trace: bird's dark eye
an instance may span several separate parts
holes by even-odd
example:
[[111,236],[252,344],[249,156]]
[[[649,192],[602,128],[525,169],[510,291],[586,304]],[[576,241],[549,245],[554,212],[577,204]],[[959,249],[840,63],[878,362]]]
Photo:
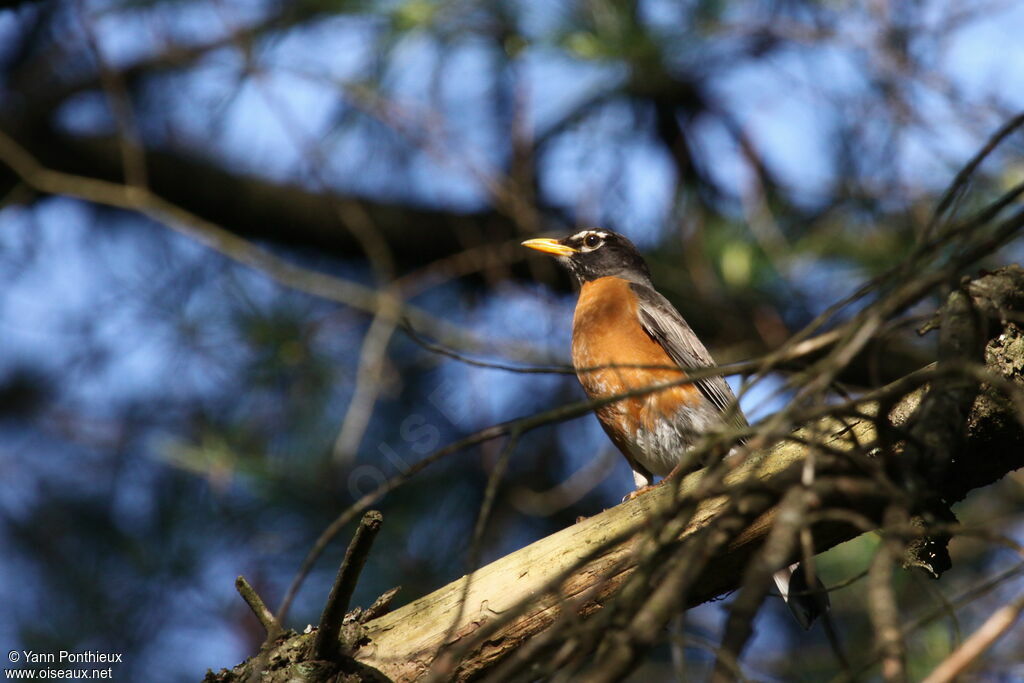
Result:
[[587,247],[592,248],[596,247],[600,244],[601,240],[599,236],[595,234],[588,234],[584,239],[584,245]]

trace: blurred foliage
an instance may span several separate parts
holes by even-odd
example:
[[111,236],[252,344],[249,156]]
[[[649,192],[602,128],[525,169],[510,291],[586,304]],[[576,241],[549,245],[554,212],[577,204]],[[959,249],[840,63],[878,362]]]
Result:
[[[402,294],[424,311],[484,341],[474,357],[565,360],[572,303],[563,274],[513,247],[523,236],[599,223],[628,234],[648,252],[656,280],[723,361],[763,353],[871,275],[900,262],[927,225],[942,190],[964,162],[1022,102],[1021,8],[1016,3],[738,2],[477,2],[450,0],[267,3],[226,1],[38,2],[0,2],[0,130],[47,167],[101,179],[144,183],[159,196],[307,268],[373,286],[394,266]],[[206,667],[230,666],[255,650],[262,635],[231,587],[241,573],[275,604],[314,538],[354,498],[460,434],[581,397],[575,378],[472,368],[429,352],[398,331],[385,342],[366,428],[355,452],[338,451],[335,441],[354,396],[371,316],[294,290],[135,214],[37,194],[0,163],[0,471],[2,639],[13,650],[103,649],[125,653],[115,674],[127,680],[196,679]],[[383,501],[385,523],[356,597],[364,604],[396,584],[408,601],[466,572],[470,532],[501,443],[442,460]],[[618,501],[631,485],[624,462],[587,490],[567,494],[560,485],[610,447],[592,417],[529,434],[516,451],[485,537],[485,562]],[[780,603],[765,613],[745,663],[756,678],[817,681],[836,670],[822,633],[796,633]],[[901,609],[917,617],[1009,565],[1014,553],[965,538],[954,543],[955,571],[933,586],[908,574],[900,578]],[[925,673],[998,604],[1005,588],[918,631],[911,639],[911,672]],[[1015,478],[961,505],[961,518],[1018,535],[1021,481]],[[965,214],[1020,178],[1020,136],[991,157],[957,209]],[[838,626],[854,659],[870,656],[872,635],[857,581],[834,594]],[[865,370],[846,378],[854,392],[915,369],[930,360],[931,347],[904,334],[887,377]],[[314,622],[344,547],[337,541],[307,583],[291,621]],[[823,555],[826,584],[854,577],[866,567],[874,540],[868,536]],[[1022,672],[1020,632],[1009,635],[984,664],[1007,677]],[[713,642],[722,619],[720,602],[690,612],[687,633]],[[666,653],[657,651],[636,679],[669,677]],[[695,645],[686,665],[703,672],[710,655]],[[1016,244],[988,264],[1020,258]],[[748,413],[771,410],[751,395]]]

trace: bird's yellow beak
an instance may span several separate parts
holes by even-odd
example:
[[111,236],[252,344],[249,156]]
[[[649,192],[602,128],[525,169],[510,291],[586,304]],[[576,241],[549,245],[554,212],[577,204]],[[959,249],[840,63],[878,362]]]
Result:
[[522,242],[522,246],[543,252],[559,256],[569,256],[578,252],[578,250],[563,244],[554,239],[546,238],[540,238],[536,239],[532,239]]

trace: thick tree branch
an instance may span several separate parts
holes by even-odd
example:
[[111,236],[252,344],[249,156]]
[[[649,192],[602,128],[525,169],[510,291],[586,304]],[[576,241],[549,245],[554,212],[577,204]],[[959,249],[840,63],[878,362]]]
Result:
[[[358,202],[391,251],[399,270],[405,272],[477,245],[469,236],[484,237],[489,245],[513,241],[519,234],[512,222],[494,210],[460,213],[447,208],[433,209],[399,201],[391,203],[316,192],[297,185],[278,183],[228,169],[182,150],[175,151],[146,148],[144,156],[150,190],[163,199],[248,238],[344,257],[365,257],[355,232],[335,210],[339,203]],[[120,142],[115,138],[89,138],[65,135],[40,121],[10,120],[0,121],[0,129],[30,152],[41,165],[56,171],[114,182],[124,181]],[[0,169],[0,196],[8,192],[16,179],[5,169]],[[500,259],[493,258],[495,266],[504,265]],[[516,260],[522,260],[517,249]]]

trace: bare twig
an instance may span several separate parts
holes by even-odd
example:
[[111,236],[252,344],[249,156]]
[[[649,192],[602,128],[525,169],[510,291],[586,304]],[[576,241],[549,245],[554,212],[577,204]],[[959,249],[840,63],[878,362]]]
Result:
[[1024,594],[1012,602],[993,613],[978,630],[973,633],[964,643],[932,671],[922,683],[950,683],[1010,629],[1024,610]]
[[[906,680],[905,659],[905,648],[899,624],[900,615],[895,593],[892,585],[895,562],[902,552],[899,541],[889,536],[882,539],[869,570],[867,598],[869,615],[875,630],[875,638],[882,656],[882,674],[887,683],[899,683]],[[886,513],[886,526],[900,523],[904,514],[893,504]]]
[[370,549],[383,521],[382,514],[374,509],[365,513],[345,554],[321,617],[315,640],[314,651],[317,659],[335,661],[341,655],[339,637],[341,625],[362,569],[367,559]]
[[802,488],[792,488],[785,496],[779,506],[773,527],[764,545],[748,566],[744,576],[743,585],[731,608],[715,667],[713,681],[728,681],[734,677],[735,663],[739,662],[744,647],[753,632],[753,621],[766,595],[772,574],[791,560],[800,528],[804,521],[808,504],[808,495]]
[[387,350],[397,326],[397,315],[401,304],[390,288],[386,288],[381,300],[381,307],[375,315],[362,343],[358,356],[356,380],[351,399],[333,448],[333,456],[336,462],[344,465],[351,464],[355,459],[379,395],[386,363]]
[[[1024,574],[1024,562],[1020,562],[990,579],[978,585],[973,586],[962,594],[949,601],[954,609],[960,609],[983,597],[1000,586]],[[902,628],[903,637],[907,637],[912,634],[948,614],[948,607],[943,605],[920,617]],[[881,657],[877,651],[877,645],[876,650],[869,659],[859,664],[857,668],[851,671],[847,671],[833,679],[835,683],[849,683],[862,679],[865,673],[879,661]]]
[[379,596],[370,607],[366,608],[359,617],[360,622],[366,622],[384,615],[390,610],[391,603],[397,594],[401,589],[401,586],[396,586]]
[[945,212],[964,190],[970,178],[980,165],[1002,141],[1024,124],[1024,113],[1020,113],[1003,124],[961,169],[945,192],[935,209],[932,220],[928,227],[928,233],[932,230]]
[[281,627],[274,617],[273,613],[269,609],[256,591],[243,576],[239,575],[236,579],[235,585],[238,592],[245,601],[264,628],[269,638],[272,638],[282,631]]
[[[97,204],[137,212],[212,249],[235,262],[254,268],[284,286],[377,315],[387,311],[386,293],[363,284],[299,266],[212,222],[160,197],[147,188],[110,182],[94,178],[51,170],[45,167],[4,132],[0,130],[0,160],[34,189],[46,193],[69,196]],[[471,334],[414,306],[401,303],[389,317],[396,322],[403,317],[435,336],[474,346],[483,346]]]

